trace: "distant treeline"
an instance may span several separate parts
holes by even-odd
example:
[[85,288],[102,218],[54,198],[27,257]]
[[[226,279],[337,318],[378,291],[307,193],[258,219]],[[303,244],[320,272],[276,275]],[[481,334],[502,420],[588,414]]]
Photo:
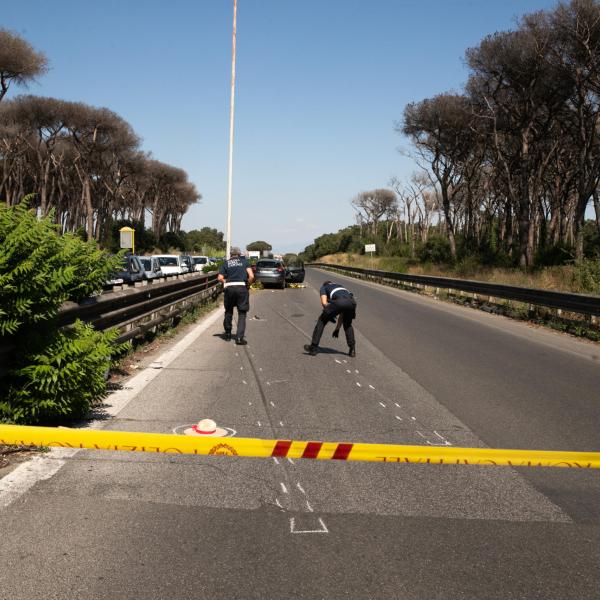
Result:
[[[575,0],[559,3],[554,9],[526,15],[518,23],[515,30],[488,35],[479,45],[466,51],[466,63],[471,71],[463,93],[445,93],[408,105],[395,129],[412,142],[411,154],[422,170],[408,182],[391,181],[391,189],[362,193],[352,201],[357,211],[358,226],[320,238],[304,251],[308,255],[319,254],[334,247],[332,235],[339,239],[338,250],[361,247],[364,238],[379,242],[380,246],[414,255],[429,244],[431,233],[440,233],[444,241],[435,240],[436,247],[447,246],[448,261],[455,261],[463,255],[479,255],[487,260],[527,267],[573,258],[580,259],[593,252],[600,228],[600,3],[596,0]],[[593,206],[596,220],[585,223],[588,207]]]
[[16,34],[0,29],[0,197],[8,206],[15,205],[26,195],[35,194],[35,203],[40,214],[44,216],[54,209],[54,218],[64,232],[81,230],[90,238],[106,243],[110,235],[111,224],[119,219],[145,222],[147,212],[151,217],[151,230],[158,240],[168,232],[178,234],[184,212],[201,197],[184,170],[155,160],[140,149],[140,140],[128,123],[114,112],[81,103],[28,95],[9,100],[3,99],[12,83],[24,84],[47,70],[47,59]]

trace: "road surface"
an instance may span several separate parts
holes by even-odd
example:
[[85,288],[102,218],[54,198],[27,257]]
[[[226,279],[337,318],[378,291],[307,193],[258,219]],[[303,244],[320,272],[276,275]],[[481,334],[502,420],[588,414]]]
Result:
[[[38,461],[28,484],[0,485],[0,599],[72,598],[181,599],[203,598],[412,599],[597,599],[600,591],[600,473],[564,470],[247,459],[79,451],[66,455],[54,452]],[[239,347],[221,340],[221,315],[209,316],[201,334],[189,334],[186,351],[150,366],[152,380],[140,391],[118,392],[130,401],[101,424],[108,429],[175,433],[207,416],[243,437],[541,449],[600,450],[600,347],[496,316],[310,269],[305,289],[253,291],[247,331],[249,346]],[[326,328],[322,352],[313,358],[303,352],[318,313],[318,286],[327,277],[346,284],[358,298],[357,358],[347,357],[344,339],[333,340]]]

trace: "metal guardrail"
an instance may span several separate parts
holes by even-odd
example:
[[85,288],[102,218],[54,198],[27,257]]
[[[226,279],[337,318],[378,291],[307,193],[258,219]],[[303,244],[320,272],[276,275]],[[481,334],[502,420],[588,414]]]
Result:
[[[78,320],[92,324],[97,330],[120,329],[119,342],[132,339],[170,319],[176,318],[191,306],[198,304],[210,297],[216,298],[222,289],[215,271],[207,274],[201,273],[178,275],[126,285],[113,286],[111,291],[105,291],[100,295],[87,299],[80,303],[67,302],[60,308],[57,324],[61,327],[68,327]],[[0,376],[5,372],[13,347],[9,338],[5,338],[0,348]]]
[[310,266],[361,275],[369,278],[414,284],[436,288],[464,291],[484,296],[507,299],[538,306],[543,306],[565,311],[593,316],[600,316],[600,296],[568,293],[468,280],[430,276],[415,275],[323,263],[306,263]]

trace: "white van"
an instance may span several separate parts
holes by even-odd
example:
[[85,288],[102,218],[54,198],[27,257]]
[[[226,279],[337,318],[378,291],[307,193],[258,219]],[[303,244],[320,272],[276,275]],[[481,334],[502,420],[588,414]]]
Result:
[[194,270],[198,272],[202,272],[202,270],[205,266],[213,264],[213,261],[207,256],[203,256],[193,255],[191,257],[194,264]]
[[184,264],[181,256],[177,255],[166,255],[154,255],[158,260],[162,273],[166,275],[177,274],[182,274],[188,270],[184,268]]

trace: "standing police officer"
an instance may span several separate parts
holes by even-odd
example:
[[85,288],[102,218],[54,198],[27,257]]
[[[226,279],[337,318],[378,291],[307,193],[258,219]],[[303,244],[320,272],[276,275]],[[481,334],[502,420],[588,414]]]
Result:
[[352,293],[342,286],[331,281],[325,281],[320,290],[320,298],[323,310],[316,324],[313,332],[311,344],[304,345],[304,350],[313,356],[317,354],[319,344],[325,325],[330,321],[335,322],[336,316],[338,320],[336,328],[333,333],[333,337],[338,337],[339,327],[343,324],[347,342],[349,349],[349,356],[353,357],[356,355],[355,350],[355,340],[352,322],[356,315],[356,302],[353,297]]
[[235,342],[238,346],[248,344],[244,337],[246,322],[246,315],[249,309],[249,286],[254,280],[253,272],[246,258],[242,256],[239,248],[233,247],[230,252],[230,258],[222,263],[219,270],[218,279],[224,286],[224,299],[225,315],[223,324],[225,332],[225,340],[230,342],[231,338],[233,311],[237,306],[238,320]]

